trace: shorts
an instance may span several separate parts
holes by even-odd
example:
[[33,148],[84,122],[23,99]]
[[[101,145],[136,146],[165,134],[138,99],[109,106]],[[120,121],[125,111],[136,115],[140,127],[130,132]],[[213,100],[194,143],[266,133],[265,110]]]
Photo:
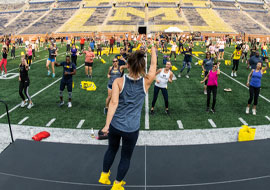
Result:
[[92,67],[93,67],[93,61],[92,63],[86,62],[85,61],[85,66]]
[[68,92],[72,92],[72,80],[63,80],[62,78],[60,85],[60,91],[64,91],[65,87],[66,85],[67,87]]
[[107,87],[108,89],[112,90],[112,84],[108,84]]
[[48,61],[53,62],[55,62],[55,59],[52,59],[48,58]]
[[219,52],[224,52],[224,49],[219,49]]

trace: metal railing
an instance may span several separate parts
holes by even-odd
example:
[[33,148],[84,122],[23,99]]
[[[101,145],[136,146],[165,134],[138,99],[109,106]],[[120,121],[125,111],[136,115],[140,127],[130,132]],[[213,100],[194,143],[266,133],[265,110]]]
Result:
[[5,101],[0,100],[0,102],[4,104],[6,108],[7,115],[9,127],[11,139],[12,142],[10,143],[14,143],[13,135],[11,126],[10,121],[9,112],[8,111],[8,107],[7,103],[3,102]]

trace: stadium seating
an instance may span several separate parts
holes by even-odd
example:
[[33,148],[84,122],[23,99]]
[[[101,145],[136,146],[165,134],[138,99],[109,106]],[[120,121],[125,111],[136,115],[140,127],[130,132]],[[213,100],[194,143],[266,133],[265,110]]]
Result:
[[212,1],[212,2],[215,8],[216,7],[224,7],[229,8],[227,7],[234,8],[235,8],[235,1]]
[[108,20],[108,25],[137,25],[137,23],[143,21],[145,17],[144,8],[118,8],[114,10],[111,17]]
[[263,10],[264,8],[264,3],[246,3],[240,2],[241,7],[243,7],[245,9],[259,9]]
[[109,12],[110,8],[96,8],[95,12],[91,15],[91,17],[83,24],[86,26],[94,26],[101,25],[103,23],[107,16]]
[[191,8],[189,7],[197,8],[202,7],[206,7],[206,5],[207,1],[205,0],[183,0],[183,5],[184,7],[188,7]]
[[77,9],[64,9],[66,10],[58,9],[51,11],[48,16],[37,22],[32,26],[22,33],[27,34],[36,34],[34,33],[41,34],[50,33],[54,32],[67,21],[70,17],[72,15],[76,12]]
[[21,10],[22,8],[25,4],[23,3],[14,3],[10,4],[0,4],[0,11],[12,11]]
[[44,14],[45,14],[46,11],[34,11],[32,12],[25,12],[18,18],[6,27],[5,32],[3,33],[8,34],[17,34],[23,29],[28,26]]
[[3,35],[5,32],[5,27],[4,27],[10,20],[11,19],[16,17],[19,13],[2,13],[4,14],[0,14],[0,35]]
[[29,2],[29,8],[30,10],[39,9],[48,9],[52,4],[53,2],[54,4],[54,1],[51,1],[47,2]]
[[207,24],[201,16],[196,9],[192,8],[183,8],[182,10],[184,13],[187,19],[191,26],[207,26]]
[[81,2],[80,0],[76,1],[72,1],[62,0],[58,0],[57,6],[58,4],[57,8],[70,8],[79,7],[79,6]]
[[230,10],[216,10],[223,19],[228,23],[238,32],[245,32],[251,34],[267,34],[268,32],[264,30],[261,26],[254,22],[240,11]]
[[248,14],[268,28],[270,28],[270,15],[268,11],[268,13],[266,12],[248,12]]

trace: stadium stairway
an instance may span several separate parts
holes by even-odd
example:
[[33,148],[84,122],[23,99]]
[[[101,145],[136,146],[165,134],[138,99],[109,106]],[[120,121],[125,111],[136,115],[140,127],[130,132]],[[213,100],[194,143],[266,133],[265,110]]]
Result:
[[18,18],[24,13],[24,10],[28,8],[28,6],[26,3],[22,8],[21,14],[20,12],[16,17],[15,17],[9,21],[6,25],[3,26],[6,27],[9,25]]

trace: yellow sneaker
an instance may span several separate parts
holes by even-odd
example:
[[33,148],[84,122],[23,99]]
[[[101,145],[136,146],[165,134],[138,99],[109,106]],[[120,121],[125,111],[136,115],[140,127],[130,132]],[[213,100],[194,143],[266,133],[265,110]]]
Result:
[[109,177],[111,173],[110,171],[107,173],[102,172],[99,180],[99,183],[109,185],[111,184],[111,182],[109,178]]
[[117,185],[115,180],[111,189],[112,190],[125,190],[123,186],[127,183],[123,181],[122,181],[119,183]]

